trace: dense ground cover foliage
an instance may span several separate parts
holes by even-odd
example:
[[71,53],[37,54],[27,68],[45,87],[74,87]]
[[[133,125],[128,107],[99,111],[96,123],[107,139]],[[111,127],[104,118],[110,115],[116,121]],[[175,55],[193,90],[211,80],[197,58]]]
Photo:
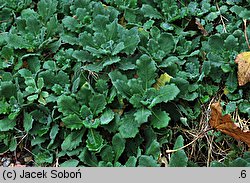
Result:
[[35,166],[192,166],[250,166],[250,154],[247,150],[247,146],[220,132],[209,129],[210,103],[217,101],[221,102],[224,114],[231,114],[235,121],[247,124],[250,114],[250,105],[249,84],[238,86],[237,75],[237,65],[234,60],[237,54],[249,50],[247,41],[250,36],[250,25],[248,21],[250,14],[249,2],[238,0],[215,1],[207,0],[198,1],[148,0],[105,0],[101,1],[89,0],[42,0],[38,1],[26,0],[0,0],[0,150],[0,154],[19,153],[25,152],[24,156],[31,156]]

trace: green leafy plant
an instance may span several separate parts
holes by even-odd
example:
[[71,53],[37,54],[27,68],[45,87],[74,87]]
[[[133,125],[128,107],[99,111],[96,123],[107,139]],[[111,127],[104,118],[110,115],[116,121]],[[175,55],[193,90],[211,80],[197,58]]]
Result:
[[[32,155],[36,166],[50,166],[58,161],[60,166],[101,166],[108,167],[165,166],[175,167],[186,166],[250,166],[245,144],[239,144],[233,139],[218,132],[206,131],[209,118],[209,103],[219,98],[223,100],[226,113],[236,113],[242,119],[249,119],[249,85],[239,87],[237,81],[237,69],[234,59],[237,54],[248,49],[246,41],[250,35],[248,22],[244,28],[243,19],[248,19],[250,5],[241,1],[219,1],[215,3],[205,0],[192,2],[186,1],[159,0],[147,1],[128,0],[122,1],[106,0],[102,1],[88,0],[61,1],[53,0],[41,0],[37,2],[29,0],[18,1],[14,0],[6,1],[0,0],[0,142],[0,154],[28,149]],[[236,153],[231,157],[229,151],[210,150],[218,146]],[[214,160],[206,156],[208,151],[213,154]],[[161,82],[163,73],[169,78]],[[168,156],[166,149],[174,151]],[[193,146],[184,146],[191,142]],[[224,157],[224,162],[217,162]],[[162,160],[167,157],[167,163]]]

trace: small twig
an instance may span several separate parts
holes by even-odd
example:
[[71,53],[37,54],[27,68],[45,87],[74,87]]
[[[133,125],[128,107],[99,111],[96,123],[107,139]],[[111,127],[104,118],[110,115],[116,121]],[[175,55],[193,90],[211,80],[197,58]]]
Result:
[[226,19],[226,18],[222,16],[220,9],[217,2],[216,1],[216,6],[220,14],[220,18],[223,25],[223,29],[225,33],[227,33],[226,26],[224,21],[223,18]]
[[27,137],[28,133],[26,133],[17,144],[17,146]]
[[208,129],[197,136],[194,140],[187,144],[182,147],[181,147],[177,149],[170,150],[166,150],[166,153],[173,153],[183,149],[189,146],[199,139],[200,138],[206,133],[211,130],[213,129],[211,128]]
[[181,5],[185,7],[186,6],[182,1],[178,0],[178,1]]
[[210,141],[208,152],[207,166],[208,168],[209,166],[212,153],[212,145],[214,138],[214,136],[212,136],[211,143]]
[[2,23],[10,21],[12,19],[9,19],[5,20],[1,20],[0,23]]
[[55,167],[59,167],[59,157],[57,157],[58,152],[58,148],[56,151],[56,160]]
[[250,46],[247,33],[247,20],[245,19],[243,19],[244,25],[244,33],[245,39],[249,49],[250,49]]

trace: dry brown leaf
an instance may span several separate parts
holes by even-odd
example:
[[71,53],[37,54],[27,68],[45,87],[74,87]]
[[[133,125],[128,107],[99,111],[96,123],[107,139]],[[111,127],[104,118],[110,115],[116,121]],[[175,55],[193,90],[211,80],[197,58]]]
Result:
[[200,22],[198,18],[195,18],[195,23],[198,27],[198,29],[202,32],[203,36],[207,36],[208,34],[208,33]]
[[218,102],[211,104],[211,117],[209,122],[211,127],[212,127],[238,140],[245,142],[250,148],[250,131],[244,131],[239,128],[231,119],[231,115],[227,114],[223,116],[222,113],[222,108],[219,102]]
[[243,52],[239,54],[238,54],[235,60],[235,61],[238,65],[238,80],[239,86],[242,86],[249,82],[250,82],[250,52]]

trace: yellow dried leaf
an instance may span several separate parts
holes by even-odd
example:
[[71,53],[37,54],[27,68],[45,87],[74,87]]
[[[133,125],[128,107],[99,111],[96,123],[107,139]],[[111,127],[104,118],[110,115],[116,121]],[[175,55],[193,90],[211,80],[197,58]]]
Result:
[[229,91],[228,88],[225,87],[223,91],[224,94],[227,95],[231,92]]
[[248,83],[249,81],[250,83],[250,52],[243,52],[239,54],[238,54],[235,60],[235,61],[238,65],[238,80],[239,86],[242,86]]
[[165,85],[165,84],[170,82],[170,79],[173,77],[166,73],[163,74],[162,73],[160,77],[159,77],[154,85],[154,89],[155,87],[158,91],[160,88],[161,87]]

